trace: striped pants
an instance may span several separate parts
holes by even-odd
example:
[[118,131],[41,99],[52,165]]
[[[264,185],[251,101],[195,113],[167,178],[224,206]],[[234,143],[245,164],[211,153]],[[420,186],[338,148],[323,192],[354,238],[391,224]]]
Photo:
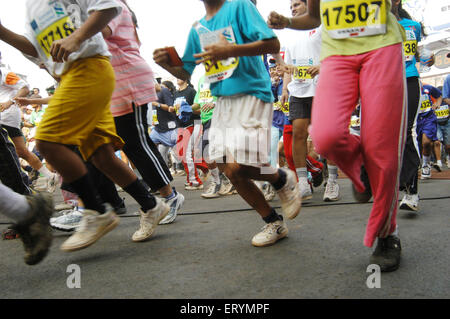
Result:
[[133,105],[133,112],[125,115],[113,118],[115,121],[117,134],[124,140],[125,144],[123,150],[126,155],[138,170],[146,184],[154,191],[156,191],[169,184],[173,179],[165,161],[162,157],[156,146],[150,138],[148,131],[147,115],[148,105],[137,106]]
[[[402,49],[402,44],[396,44],[362,54],[350,56],[330,56],[322,61],[319,82],[313,104],[311,133],[313,142],[318,153],[331,160],[350,178],[359,192],[364,191],[364,186],[360,178],[360,169],[363,164],[368,173],[374,201],[368,222],[364,239],[364,245],[371,247],[377,237],[383,238],[395,231],[399,180],[407,121],[405,76]],[[349,133],[350,116],[361,98],[361,136],[356,136]]]

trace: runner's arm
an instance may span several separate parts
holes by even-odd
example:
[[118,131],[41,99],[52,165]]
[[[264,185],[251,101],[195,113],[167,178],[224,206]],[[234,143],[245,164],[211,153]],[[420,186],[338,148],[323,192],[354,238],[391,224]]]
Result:
[[38,59],[38,53],[33,45],[25,36],[17,34],[5,27],[0,23],[0,39],[6,43],[12,46],[24,54],[31,56]]
[[320,0],[311,0],[307,2],[308,9],[307,13],[303,15],[298,17],[288,18],[275,12],[271,12],[268,19],[267,23],[270,28],[275,29],[282,29],[287,28],[301,30],[307,30],[312,29],[317,27],[321,25],[320,10]]

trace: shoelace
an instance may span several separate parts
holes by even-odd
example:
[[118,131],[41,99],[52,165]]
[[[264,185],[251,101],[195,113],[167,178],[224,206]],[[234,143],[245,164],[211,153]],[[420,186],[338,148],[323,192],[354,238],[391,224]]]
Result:
[[212,182],[208,188],[207,193],[215,193],[215,191],[217,184],[213,182]]

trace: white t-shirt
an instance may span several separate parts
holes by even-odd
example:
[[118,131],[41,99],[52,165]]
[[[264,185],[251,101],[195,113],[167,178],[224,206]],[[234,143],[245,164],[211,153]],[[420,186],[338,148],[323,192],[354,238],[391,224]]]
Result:
[[[301,67],[316,66],[320,64],[321,34],[322,33],[321,26],[315,29],[304,31],[298,31],[295,39],[292,44],[286,47],[285,58],[285,62],[290,65],[293,65],[297,67]],[[312,79],[295,79],[292,75],[292,80],[288,85],[288,89],[291,95],[300,98],[314,96],[318,80],[318,75]]]
[[[9,70],[5,68],[0,68],[1,75],[0,94],[0,102],[3,103],[13,99],[17,95],[18,91],[24,87],[28,87],[28,84],[14,73]],[[10,126],[16,128],[20,128],[21,118],[21,112],[20,107],[14,104],[6,110],[0,113],[0,124]]]
[[[111,8],[116,8],[118,15],[123,8],[114,0],[62,0],[58,1],[48,0],[27,0],[26,6],[27,10],[26,31],[25,36],[34,46],[38,52],[39,56],[39,60],[44,62],[49,72],[54,76],[60,77],[69,67],[72,62],[80,59],[99,55],[111,57],[111,55],[100,31],[82,44],[79,50],[70,55],[67,62],[61,63],[57,63],[53,62],[50,52],[51,44],[55,41],[68,36],[77,28],[79,28],[88,18],[90,12],[103,10]],[[32,58],[32,62],[37,62]]]

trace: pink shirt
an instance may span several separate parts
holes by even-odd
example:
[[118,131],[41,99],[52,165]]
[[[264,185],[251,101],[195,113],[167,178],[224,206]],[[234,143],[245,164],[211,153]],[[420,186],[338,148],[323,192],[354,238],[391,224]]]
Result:
[[111,36],[106,40],[109,50],[112,54],[111,63],[114,69],[116,78],[116,85],[111,102],[111,112],[114,117],[121,116],[133,112],[132,105],[133,101],[138,106],[146,104],[157,100],[157,96],[155,88],[153,72],[145,60],[141,57],[139,49],[140,45],[136,35],[131,13],[125,4],[118,0],[123,9],[121,14],[111,21],[108,25],[112,32]]

